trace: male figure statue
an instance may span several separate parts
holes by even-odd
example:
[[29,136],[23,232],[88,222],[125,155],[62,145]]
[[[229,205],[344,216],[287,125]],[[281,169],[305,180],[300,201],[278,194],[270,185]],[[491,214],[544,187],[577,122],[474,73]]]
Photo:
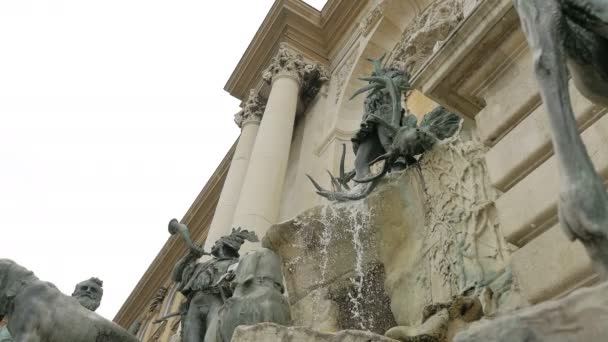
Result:
[[72,297],[76,298],[81,305],[89,310],[94,311],[99,307],[103,296],[103,282],[99,279],[94,277],[87,280],[81,282],[77,284],[73,293],[72,292]]
[[[77,284],[72,295],[81,305],[89,310],[94,311],[100,306],[103,294],[103,282],[99,279],[94,277]],[[14,342],[5,323],[4,327],[0,325],[0,342]]]
[[191,251],[176,264],[173,270],[173,280],[179,283],[178,289],[187,299],[182,308],[182,342],[199,342],[204,341],[205,334],[209,325],[226,299],[232,295],[232,290],[228,281],[230,275],[231,267],[239,261],[239,249],[245,240],[253,242],[258,241],[255,233],[235,228],[230,235],[222,237],[215,243],[211,250],[212,259],[201,263],[197,262],[200,257],[206,254],[200,247],[194,245],[191,241],[187,227],[173,219],[169,225],[170,233],[174,234],[178,232],[183,236]]

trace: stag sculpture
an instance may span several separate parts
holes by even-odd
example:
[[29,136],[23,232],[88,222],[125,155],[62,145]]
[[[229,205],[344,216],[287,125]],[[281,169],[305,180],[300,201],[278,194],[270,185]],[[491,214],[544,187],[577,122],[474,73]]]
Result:
[[[437,108],[425,116],[419,126],[415,116],[405,111],[402,105],[402,94],[411,90],[408,74],[396,68],[383,68],[381,64],[384,57],[370,61],[375,65],[371,76],[360,79],[369,83],[355,92],[351,99],[363,93],[368,93],[364,102],[365,110],[360,129],[352,139],[355,156],[355,170],[346,173],[344,169],[345,147],[343,146],[340,168],[340,175],[336,177],[329,173],[333,191],[325,190],[313,178],[308,176],[316,189],[318,194],[332,201],[344,201],[362,199],[371,192],[379,179],[393,169],[401,170],[417,163],[416,157],[430,149],[439,141],[453,135],[459,127],[460,119],[457,115],[449,112],[442,107]],[[384,165],[381,172],[375,175],[371,174],[371,165],[384,160]],[[348,184],[351,180],[357,183],[367,183],[354,187]]]
[[534,66],[543,101],[547,109],[553,146],[558,163],[560,178],[559,216],[562,228],[571,240],[577,239],[581,241],[593,261],[598,272],[605,279],[608,275],[608,197],[602,180],[595,170],[578,131],[568,90],[568,78],[569,72],[576,86],[585,97],[598,104],[608,105],[608,0],[513,0],[534,58]]

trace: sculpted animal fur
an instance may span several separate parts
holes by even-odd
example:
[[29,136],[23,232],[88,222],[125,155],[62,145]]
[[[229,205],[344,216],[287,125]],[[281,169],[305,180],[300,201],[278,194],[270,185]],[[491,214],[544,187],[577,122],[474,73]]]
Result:
[[137,342],[136,338],[119,326],[107,320],[95,313],[81,306],[75,298],[63,294],[52,284],[40,280],[30,271],[8,259],[0,259],[0,319],[6,316],[8,320],[8,329],[16,342]]

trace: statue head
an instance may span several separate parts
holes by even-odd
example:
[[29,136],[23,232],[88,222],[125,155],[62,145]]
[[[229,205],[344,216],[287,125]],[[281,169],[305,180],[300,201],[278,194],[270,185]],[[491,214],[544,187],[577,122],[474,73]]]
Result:
[[211,254],[216,257],[223,258],[228,257],[239,258],[239,250],[241,246],[245,240],[252,242],[257,242],[259,241],[255,233],[247,230],[242,230],[240,227],[236,229],[233,228],[231,234],[227,236],[222,237],[216,241],[211,250]]
[[103,283],[100,279],[96,278],[91,278],[77,284],[73,293],[71,297],[75,297],[82,306],[94,312],[100,305],[102,299],[103,293]]

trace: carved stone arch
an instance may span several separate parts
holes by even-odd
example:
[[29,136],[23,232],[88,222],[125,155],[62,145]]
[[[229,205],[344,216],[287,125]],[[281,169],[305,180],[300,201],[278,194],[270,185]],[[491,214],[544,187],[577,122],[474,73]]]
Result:
[[403,32],[416,16],[423,11],[432,0],[385,0],[379,2],[368,14],[361,23],[361,38],[355,48],[348,55],[354,54],[353,63],[343,82],[342,91],[338,100],[338,121],[336,125],[338,130],[350,132],[357,129],[362,113],[364,95],[349,101],[351,95],[364,84],[357,78],[369,74],[373,68],[367,58],[377,58],[391,51],[401,38]]
[[[339,89],[336,93],[336,102],[337,114],[332,135],[327,141],[338,140],[346,141],[358,128],[363,114],[363,108],[364,94],[350,101],[350,96],[365,83],[357,78],[371,73],[373,67],[367,58],[377,58],[391,51],[398,42],[403,32],[416,16],[424,10],[432,0],[379,0],[362,20],[360,30],[360,38],[345,55],[343,64],[337,67],[334,75],[338,74],[336,81]],[[338,145],[334,150],[339,154],[341,150]],[[338,161],[339,155],[333,159]]]

